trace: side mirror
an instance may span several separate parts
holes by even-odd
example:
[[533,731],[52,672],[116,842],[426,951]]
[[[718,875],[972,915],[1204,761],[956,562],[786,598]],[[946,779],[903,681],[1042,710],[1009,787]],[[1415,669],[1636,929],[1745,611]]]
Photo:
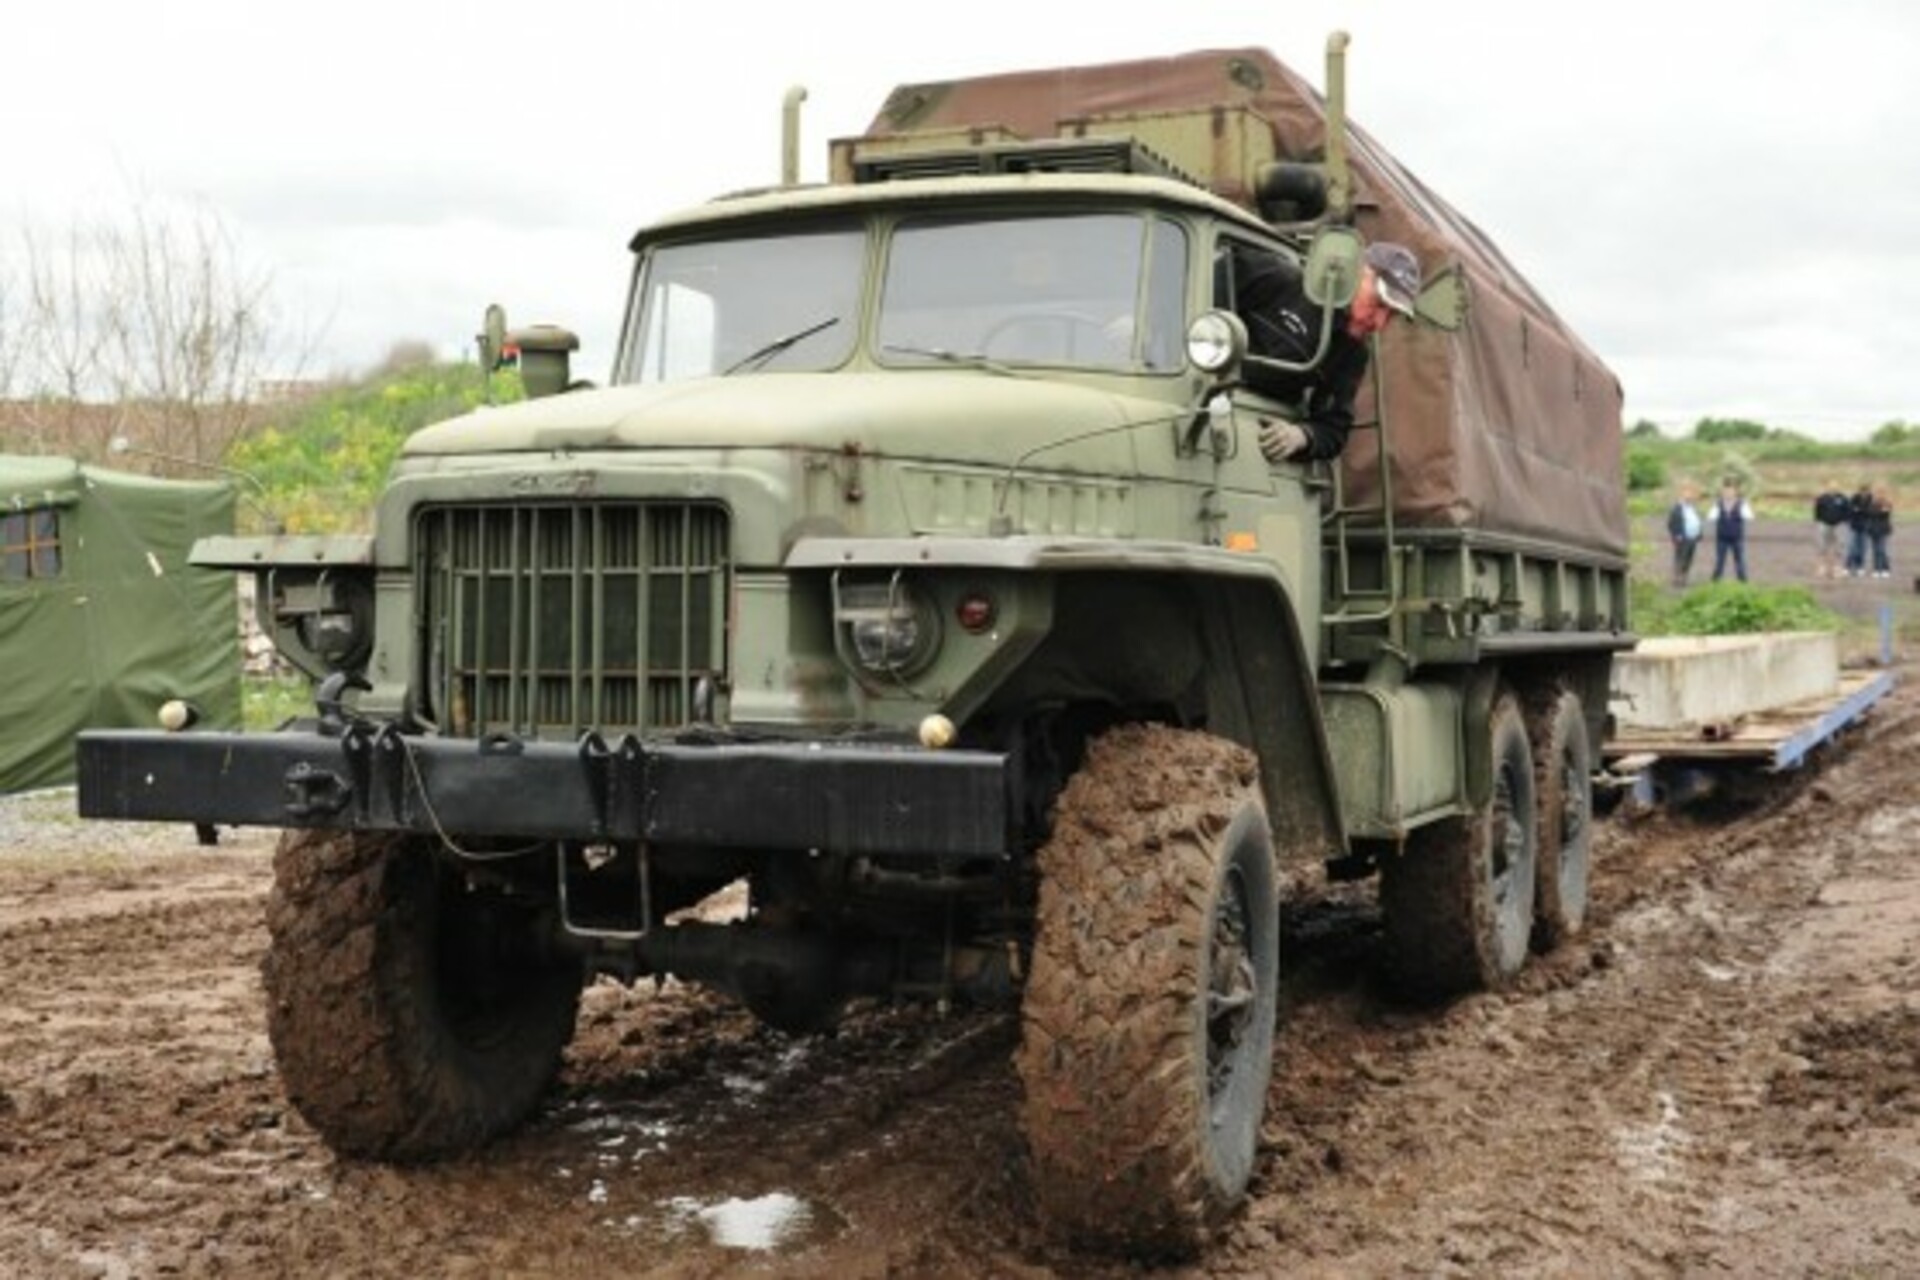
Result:
[[498,304],[490,304],[485,311],[482,332],[476,337],[480,367],[483,373],[489,375],[503,367],[508,361],[507,351],[505,310]]
[[1303,269],[1303,283],[1307,299],[1324,309],[1336,310],[1350,305],[1357,290],[1364,253],[1364,241],[1355,229],[1343,226],[1327,226],[1317,232],[1309,249]]

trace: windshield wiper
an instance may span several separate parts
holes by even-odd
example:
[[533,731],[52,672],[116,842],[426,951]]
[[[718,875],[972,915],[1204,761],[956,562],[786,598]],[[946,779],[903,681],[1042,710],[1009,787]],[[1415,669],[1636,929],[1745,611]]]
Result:
[[758,368],[773,357],[802,341],[839,323],[839,317],[832,316],[763,345],[723,370],[722,376],[727,376],[749,367]]
[[1017,371],[983,354],[958,352],[942,348],[925,347],[907,344],[890,344],[882,345],[883,352],[925,357],[945,364],[978,369],[1004,376],[1016,377],[1021,376]]

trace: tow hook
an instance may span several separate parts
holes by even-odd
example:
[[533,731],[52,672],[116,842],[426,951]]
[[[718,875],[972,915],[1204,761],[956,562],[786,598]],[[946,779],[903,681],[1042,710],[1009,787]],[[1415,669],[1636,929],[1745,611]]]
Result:
[[352,792],[352,786],[347,780],[328,770],[316,768],[303,761],[288,770],[284,784],[287,797],[286,812],[297,819],[336,814],[344,809]]

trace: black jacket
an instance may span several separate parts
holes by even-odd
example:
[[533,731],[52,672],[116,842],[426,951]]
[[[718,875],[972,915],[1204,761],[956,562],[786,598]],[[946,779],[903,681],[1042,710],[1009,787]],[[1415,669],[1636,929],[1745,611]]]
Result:
[[1851,506],[1848,496],[1835,490],[1819,494],[1814,503],[1814,519],[1822,525],[1833,526],[1849,523]]
[[[1685,539],[1688,534],[1685,512],[1688,503],[1677,501],[1669,508],[1667,518],[1667,530],[1671,539]],[[1696,541],[1703,531],[1702,519],[1696,509],[1696,519],[1693,532],[1693,536]]]
[[[1293,407],[1309,438],[1308,457],[1329,459],[1341,453],[1354,421],[1353,402],[1369,361],[1368,346],[1346,332],[1346,312],[1335,312],[1327,353],[1318,367],[1305,373],[1283,373],[1247,364],[1245,382],[1251,389]],[[1318,344],[1325,311],[1306,297],[1300,272],[1289,260],[1271,253],[1236,254],[1235,308],[1247,327],[1251,354],[1298,363],[1311,357]]]

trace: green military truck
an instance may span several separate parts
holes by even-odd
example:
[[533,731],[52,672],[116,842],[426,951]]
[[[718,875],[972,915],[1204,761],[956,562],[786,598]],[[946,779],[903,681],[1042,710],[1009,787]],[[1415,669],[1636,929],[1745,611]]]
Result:
[[[1619,385],[1480,233],[1344,117],[1341,37],[1335,36],[1325,96],[1259,49],[900,87],[864,134],[832,143],[829,182],[792,180],[799,94],[789,95],[787,182],[720,198],[644,228],[609,386],[574,381],[565,330],[487,328],[489,360],[517,350],[532,398],[433,426],[408,441],[365,540],[210,541],[198,559],[257,573],[264,624],[317,685],[315,715],[272,734],[104,732],[79,743],[86,816],[281,826],[265,968],[272,1042],[293,1104],[342,1154],[408,1162],[476,1146],[526,1118],[556,1073],[586,977],[672,975],[726,990],[776,1028],[815,1031],[859,997],[1015,1005],[1034,1191],[1049,1219],[1077,1238],[1145,1251],[1191,1250],[1245,1197],[1271,1070],[1279,965],[1278,888],[1293,863],[1379,879],[1394,972],[1435,993],[1508,982],[1531,950],[1579,927],[1585,906],[1590,774],[1615,651],[1629,646]],[[1409,244],[1426,267],[1422,320],[1380,338],[1354,438],[1338,465],[1268,465],[1254,442],[1259,424],[1295,409],[1254,392],[1235,279],[1248,254],[1284,255],[1330,312],[1352,294],[1368,237]],[[743,878],[751,908],[728,925],[675,914]]]

